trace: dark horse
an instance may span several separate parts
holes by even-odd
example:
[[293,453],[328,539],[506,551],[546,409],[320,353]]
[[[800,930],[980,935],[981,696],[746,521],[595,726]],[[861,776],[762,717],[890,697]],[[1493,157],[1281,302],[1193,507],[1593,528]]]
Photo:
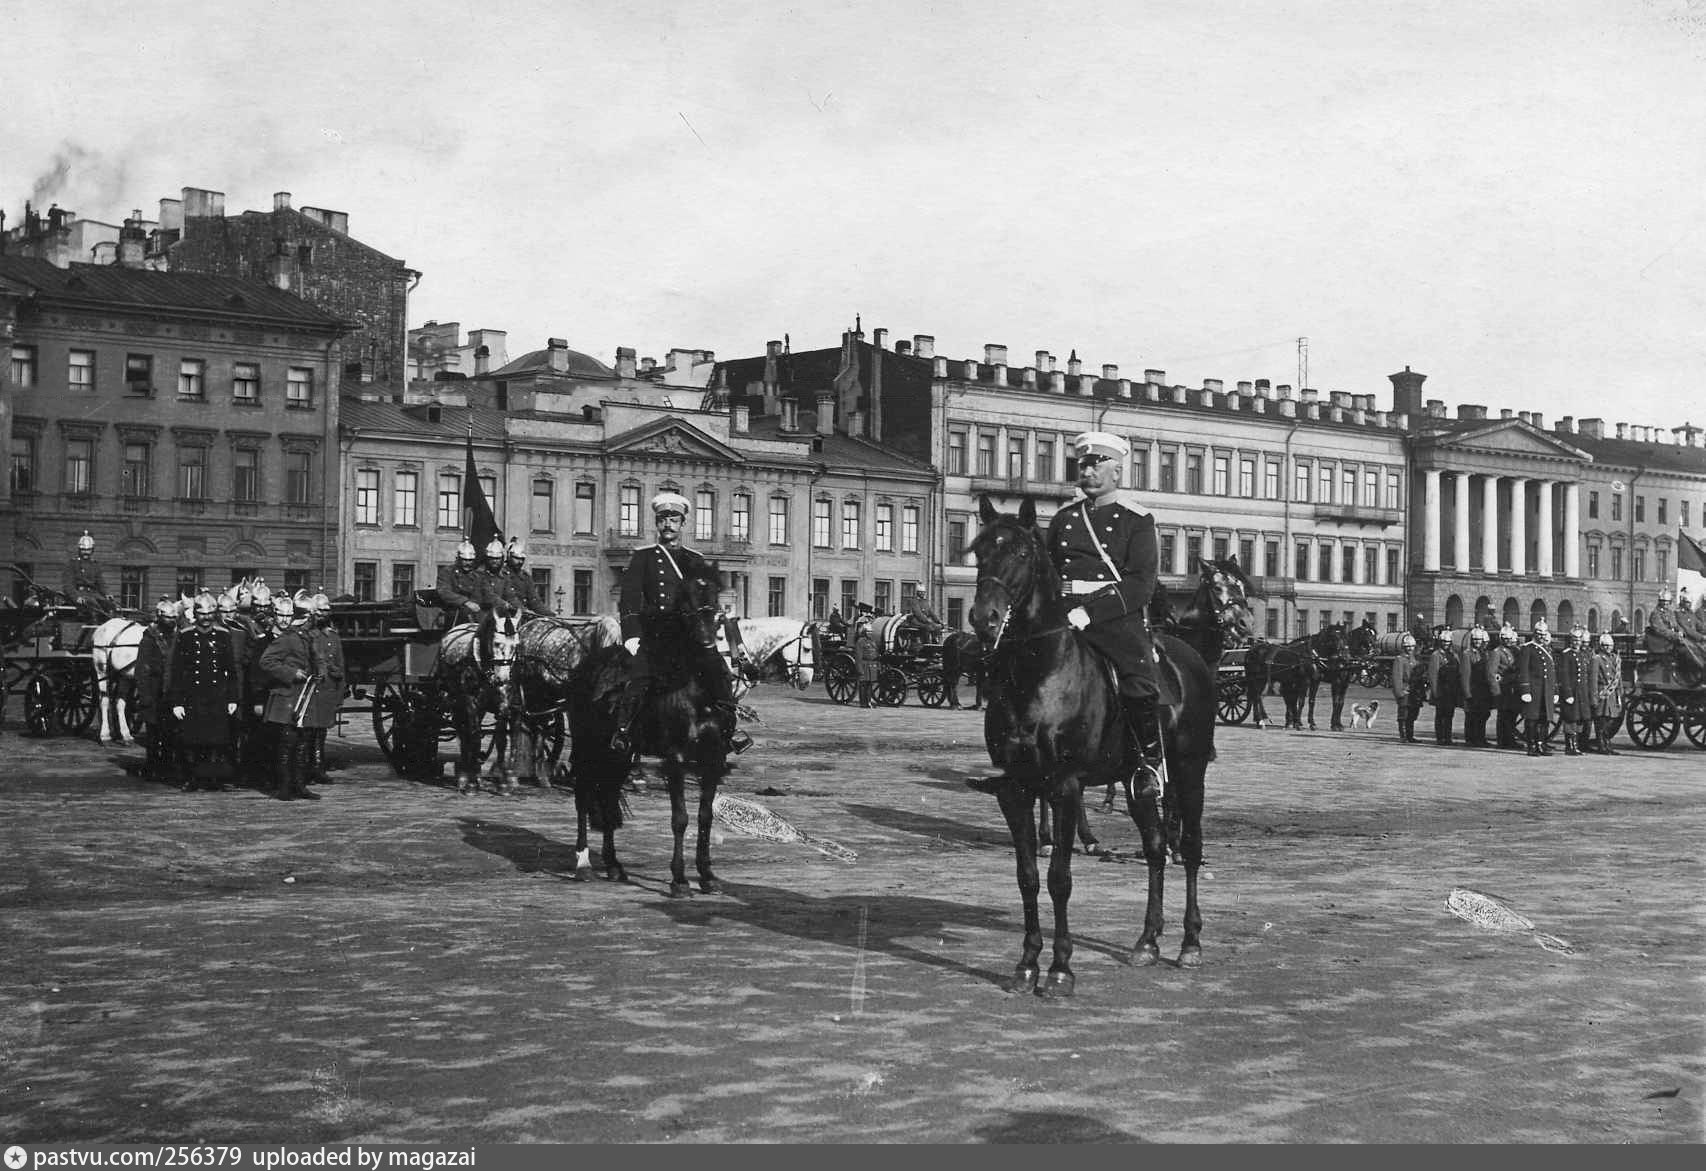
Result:
[[1277,683],[1286,709],[1285,728],[1303,729],[1306,709],[1308,730],[1315,730],[1315,707],[1321,682],[1328,682],[1332,701],[1331,730],[1344,731],[1342,719],[1345,700],[1357,666],[1344,625],[1337,623],[1311,635],[1301,636],[1283,644],[1259,643],[1251,645],[1245,658],[1246,688],[1260,725],[1268,720],[1260,698],[1269,683]]
[[487,715],[493,716],[492,769],[501,792],[513,793],[519,788],[508,748],[515,729],[517,709],[512,701],[511,674],[518,637],[518,625],[514,609],[506,607],[489,612],[480,622],[460,624],[444,634],[433,676],[451,711],[460,746],[456,774],[459,793],[478,788],[480,779],[482,726]]
[[958,684],[962,677],[972,684],[974,691],[973,711],[981,708],[984,700],[985,668],[982,639],[975,633],[953,632],[945,635],[942,642],[942,672],[948,705],[954,709],[962,706],[958,692]]
[[[1141,832],[1149,882],[1146,921],[1133,950],[1133,963],[1158,962],[1163,922],[1164,875],[1170,839],[1184,859],[1187,887],[1180,966],[1196,966],[1201,956],[1197,879],[1202,857],[1202,814],[1206,768],[1214,756],[1215,700],[1212,675],[1194,650],[1177,638],[1162,633],[1155,638],[1164,695],[1171,690],[1181,701],[1163,706],[1164,763],[1162,794],[1143,796],[1129,786],[1137,761],[1110,670],[1065,622],[1067,606],[1030,498],[1026,497],[1017,516],[997,513],[986,497],[979,500],[983,528],[971,546],[979,568],[972,618],[987,647],[989,705],[985,717],[985,741],[992,761],[1005,772],[992,783],[1014,842],[1025,921],[1024,946],[1009,989],[1065,997],[1074,991],[1068,911],[1071,889],[1071,836],[1077,824],[1084,784],[1125,783],[1129,811]],[[1053,846],[1047,882],[1054,909],[1053,962],[1040,990],[1038,962],[1043,942],[1038,907],[1039,882],[1036,808],[1039,797],[1053,812]]]
[[[696,866],[700,891],[713,894],[722,888],[711,867],[710,839],[715,795],[728,767],[722,723],[729,713],[719,711],[704,681],[705,672],[725,670],[717,651],[719,572],[713,566],[684,580],[674,609],[645,618],[648,654],[653,672],[651,691],[633,730],[639,752],[662,759],[662,773],[670,796],[673,839],[671,897],[691,894],[685,871],[684,837],[688,822],[684,778],[689,769],[698,775],[700,791],[697,825]],[[570,771],[581,816],[581,835],[577,843],[577,875],[584,856],[587,810],[603,828],[606,877],[627,880],[615,853],[614,832],[621,819],[613,798],[628,770],[629,756],[610,747],[617,725],[616,711],[630,659],[620,646],[594,651],[569,688]]]

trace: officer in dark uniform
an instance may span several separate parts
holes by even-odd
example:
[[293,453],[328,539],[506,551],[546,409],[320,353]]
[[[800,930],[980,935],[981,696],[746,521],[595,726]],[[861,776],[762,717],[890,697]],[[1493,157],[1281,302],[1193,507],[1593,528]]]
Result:
[[1080,497],[1057,511],[1048,527],[1047,546],[1069,598],[1068,623],[1082,634],[1084,641],[1113,664],[1118,678],[1120,702],[1142,758],[1132,791],[1156,792],[1163,753],[1158,705],[1159,693],[1153,646],[1144,618],[1158,581],[1158,543],[1153,515],[1119,491],[1124,463],[1130,453],[1129,442],[1115,434],[1091,431],[1074,438]]
[[1462,656],[1460,677],[1464,707],[1464,743],[1476,747],[1488,747],[1487,724],[1494,705],[1494,696],[1487,669],[1488,665],[1490,637],[1484,627],[1476,626],[1471,630],[1468,651]]
[[[623,579],[620,606],[621,630],[625,646],[633,658],[617,714],[619,729],[612,742],[617,752],[633,751],[632,727],[652,681],[651,655],[643,631],[642,616],[672,611],[678,603],[678,591],[688,575],[704,571],[708,565],[700,554],[678,543],[689,509],[688,501],[677,493],[664,491],[650,501],[658,538],[656,544],[640,547],[632,555]],[[708,660],[699,674],[723,718],[723,730],[728,749],[738,754],[751,745],[750,736],[736,729],[731,677],[721,658],[713,648],[703,648]]]
[[1400,638],[1400,650],[1392,665],[1391,684],[1396,710],[1400,743],[1415,743],[1414,727],[1426,690],[1426,666],[1417,654],[1417,643],[1413,635],[1407,632]]
[[163,700],[176,719],[182,789],[187,792],[205,788],[218,790],[231,775],[230,750],[233,722],[241,695],[241,681],[229,633],[215,625],[216,605],[213,595],[203,592],[194,599],[194,625],[177,636],[168,659],[162,689]]
[[1571,628],[1569,644],[1556,657],[1563,737],[1566,756],[1581,756],[1589,745],[1592,728],[1594,701],[1598,689],[1597,666],[1585,626],[1579,624]]
[[506,570],[506,546],[501,538],[494,536],[484,549],[484,557],[477,571],[480,583],[479,598],[483,617],[505,601],[505,596],[509,589],[509,576]]
[[141,725],[145,749],[144,778],[163,782],[172,776],[175,753],[169,733],[169,722],[162,696],[166,666],[178,633],[178,604],[163,596],[156,605],[154,622],[142,633],[133,670],[133,715],[136,723]]
[[307,628],[312,660],[317,666],[319,684],[316,689],[314,706],[303,726],[306,782],[310,784],[333,784],[325,766],[324,749],[330,727],[335,726],[345,691],[345,658],[341,637],[332,624],[332,603],[323,590],[315,594]]
[[1547,734],[1555,717],[1557,680],[1555,663],[1550,649],[1551,635],[1543,618],[1534,624],[1529,642],[1524,644],[1517,653],[1517,673],[1524,720],[1524,731],[1528,756],[1553,756],[1553,751],[1547,742]]
[[1486,678],[1491,691],[1496,712],[1496,747],[1503,749],[1515,749],[1521,747],[1517,733],[1517,720],[1521,707],[1517,662],[1518,636],[1516,630],[1508,624],[1504,624],[1499,631],[1499,645],[1489,651],[1485,666]]
[[275,760],[276,794],[281,800],[302,799],[318,800],[320,795],[307,788],[308,747],[312,729],[313,694],[319,685],[319,671],[312,652],[308,624],[315,606],[312,597],[300,589],[291,601],[291,621],[260,657],[258,666],[270,685],[263,718],[277,733]]
[[1428,693],[1430,701],[1435,706],[1434,731],[1436,744],[1447,747],[1452,744],[1452,728],[1456,710],[1461,701],[1460,665],[1447,628],[1441,627],[1434,633],[1434,648],[1428,659]]
[[95,542],[89,531],[85,529],[77,543],[75,555],[67,562],[64,575],[64,591],[87,619],[98,622],[106,620],[116,613],[116,604],[106,590],[103,569],[93,556]]
[[475,564],[476,552],[471,541],[464,539],[457,547],[453,563],[439,569],[436,584],[436,591],[446,614],[447,626],[475,620],[480,616],[483,594],[483,581]]
[[532,617],[549,617],[552,612],[545,600],[540,596],[537,585],[525,568],[526,552],[518,538],[512,538],[506,548],[502,598],[517,610],[522,620]]

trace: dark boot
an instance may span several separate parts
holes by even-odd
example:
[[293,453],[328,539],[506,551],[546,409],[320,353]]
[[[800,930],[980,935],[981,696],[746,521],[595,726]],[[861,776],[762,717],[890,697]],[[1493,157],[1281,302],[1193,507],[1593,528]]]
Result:
[[334,783],[324,769],[324,747],[328,730],[323,728],[305,731],[307,757],[306,784],[330,784]]
[[321,796],[308,788],[308,782],[313,750],[313,729],[304,729],[301,733],[292,756],[291,765],[292,791],[296,799],[318,800]]
[[1145,791],[1159,782],[1164,753],[1158,706],[1155,697],[1122,697],[1124,712],[1140,761],[1134,781],[1140,782],[1134,788]]
[[1608,756],[1621,755],[1618,751],[1611,746],[1611,738],[1607,733],[1607,727],[1611,721],[1607,719],[1601,718],[1595,723],[1598,748],[1600,753]]
[[1578,747],[1576,734],[1568,732],[1564,733],[1565,756],[1580,756],[1582,754]]
[[872,707],[872,686],[869,682],[861,681],[858,686],[859,701],[862,708],[868,708]]
[[616,714],[617,732],[612,736],[611,747],[615,752],[630,757],[634,755],[633,727],[643,701],[645,686],[643,682],[630,678],[618,703]]
[[280,800],[293,800],[296,795],[293,777],[294,763],[300,731],[292,727],[281,726],[275,741],[274,770],[274,782],[268,791],[275,793]]

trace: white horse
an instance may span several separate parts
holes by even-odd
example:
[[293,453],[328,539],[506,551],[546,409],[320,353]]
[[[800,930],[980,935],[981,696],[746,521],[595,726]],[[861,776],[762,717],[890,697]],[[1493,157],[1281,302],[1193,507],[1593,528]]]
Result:
[[815,647],[814,626],[801,620],[785,617],[740,618],[737,623],[744,649],[757,670],[759,681],[784,681],[800,691],[809,688],[813,681],[815,670]]
[[92,663],[99,702],[100,721],[97,742],[132,743],[132,735],[127,717],[128,702],[119,686],[121,681],[132,676],[145,626],[128,618],[116,617],[102,622],[93,632],[91,640]]

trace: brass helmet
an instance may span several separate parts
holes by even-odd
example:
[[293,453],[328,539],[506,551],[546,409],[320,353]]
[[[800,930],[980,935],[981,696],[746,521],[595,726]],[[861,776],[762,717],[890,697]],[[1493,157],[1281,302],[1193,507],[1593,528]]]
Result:
[[1544,646],[1550,644],[1552,640],[1551,632],[1543,617],[1535,621],[1531,633],[1531,637],[1534,642]]
[[507,546],[506,557],[519,565],[526,560],[526,552],[519,538],[512,538]]
[[193,613],[198,619],[205,615],[211,616],[216,612],[217,604],[213,596],[210,592],[203,590],[195,596],[193,604]]
[[1612,636],[1609,632],[1602,632],[1598,638],[1598,646],[1601,651],[1613,651],[1615,645]]
[[157,603],[155,609],[156,618],[170,620],[175,622],[179,616],[178,604],[168,596],[162,596]]
[[1503,645],[1515,645],[1519,639],[1518,633],[1514,627],[1508,623],[1501,625],[1500,634],[1500,640]]
[[88,530],[84,530],[77,542],[77,549],[79,553],[87,554],[91,554],[95,547],[95,541],[91,534]]
[[1485,646],[1489,641],[1489,635],[1485,628],[1478,626],[1471,629],[1470,636],[1471,643],[1476,646]]
[[292,599],[293,615],[299,617],[311,616],[315,608],[313,598],[305,589],[298,589]]
[[323,616],[330,615],[333,606],[330,599],[323,589],[313,596],[313,608],[315,613]]
[[477,551],[470,540],[464,539],[458,545],[455,552],[455,558],[458,563],[466,565],[473,563],[477,556]]
[[501,538],[494,536],[485,548],[485,557],[492,561],[499,561],[505,556],[505,546]]
[[236,587],[222,593],[218,597],[216,603],[217,612],[222,615],[235,615],[238,608],[238,603]]
[[265,585],[264,580],[258,580],[250,593],[254,609],[259,610],[270,608],[273,596],[270,588]]
[[1589,634],[1585,626],[1578,624],[1572,627],[1570,634],[1572,645],[1578,647],[1583,647],[1587,645],[1589,641]]
[[1413,634],[1406,632],[1401,636],[1400,644],[1401,649],[1405,651],[1411,651],[1415,650],[1417,643]]
[[282,590],[272,596],[271,602],[273,615],[278,622],[283,623],[288,622],[294,615],[294,601],[290,594]]

